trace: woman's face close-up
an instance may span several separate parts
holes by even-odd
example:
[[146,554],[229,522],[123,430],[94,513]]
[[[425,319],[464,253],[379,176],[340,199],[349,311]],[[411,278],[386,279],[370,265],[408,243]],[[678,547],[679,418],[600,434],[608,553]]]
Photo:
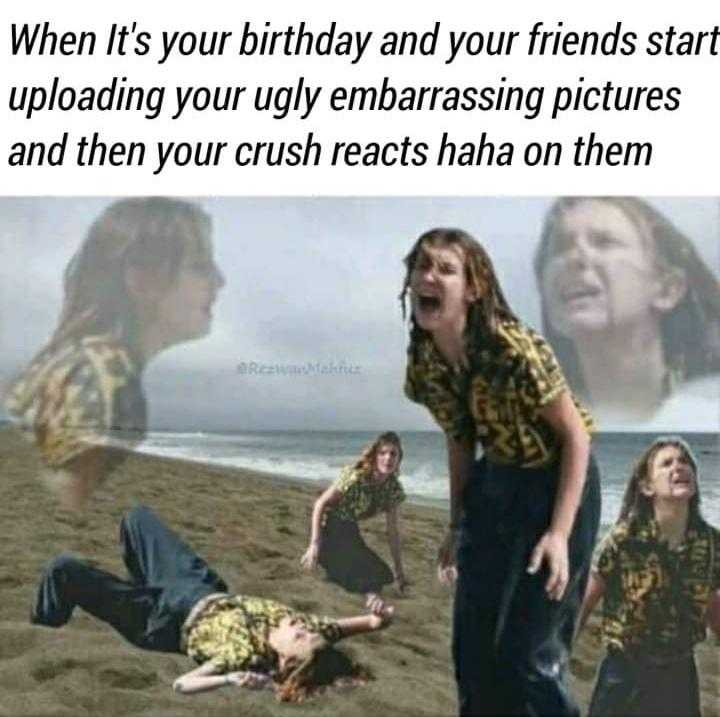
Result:
[[176,274],[170,281],[166,289],[160,292],[160,296],[156,306],[156,321],[171,342],[175,343],[200,338],[210,331],[212,319],[212,309],[220,289],[225,283],[223,276],[214,262],[212,246],[209,239],[196,239],[188,242]]
[[549,256],[541,273],[541,287],[546,313],[554,330],[569,338],[579,338],[586,335],[660,320],[653,303],[657,296],[659,277],[649,240],[621,208],[604,201],[589,200],[580,202],[563,211],[557,222],[556,230],[550,239]]
[[693,497],[697,490],[695,473],[686,452],[677,446],[673,445],[667,445],[658,450],[654,456],[649,467],[648,476],[643,492],[654,499],[669,501],[673,500],[686,501]]
[[465,258],[461,248],[451,245],[435,247],[421,247],[410,277],[410,282],[412,309],[415,320],[422,329],[432,332],[453,327],[466,316],[468,308],[473,299],[466,277],[465,266]]
[[379,446],[376,452],[375,465],[376,471],[382,476],[388,476],[394,473],[398,468],[400,460],[400,455],[398,447],[390,442]]

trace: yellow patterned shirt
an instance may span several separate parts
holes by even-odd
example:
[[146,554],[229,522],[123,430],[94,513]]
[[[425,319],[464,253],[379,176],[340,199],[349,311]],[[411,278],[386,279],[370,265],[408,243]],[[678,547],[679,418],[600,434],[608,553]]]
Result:
[[328,512],[344,520],[357,521],[367,519],[396,507],[404,501],[406,496],[398,477],[393,474],[381,482],[373,480],[371,475],[366,474],[350,466],[343,469],[340,476],[333,486],[341,495],[339,502],[328,509]]
[[183,636],[187,654],[199,664],[210,662],[219,673],[249,670],[269,672],[277,667],[277,655],[268,642],[270,630],[278,626],[281,620],[287,616],[297,619],[310,631],[320,633],[330,644],[342,638],[341,629],[336,621],[296,611],[286,605],[267,599],[238,595],[214,600],[194,622],[187,634]]
[[602,634],[605,645],[619,650],[638,649],[651,657],[671,657],[690,649],[706,637],[705,614],[714,591],[720,588],[720,532],[699,518],[688,525],[684,543],[677,549],[670,549],[667,542],[660,542],[658,525],[655,520],[619,522],[599,545],[593,570],[602,577],[605,584],[602,615]]
[[114,437],[132,443],[142,440],[146,426],[146,406],[139,376],[139,368],[126,347],[108,335],[98,335],[65,342],[36,359],[12,385],[6,397],[6,408],[22,427],[31,431],[44,460],[52,469],[61,467],[91,447],[108,445]]
[[[405,391],[410,399],[426,406],[445,433],[458,440],[472,439],[481,443],[485,455],[494,462],[525,467],[544,466],[556,457],[559,446],[554,430],[540,415],[540,410],[568,389],[565,379],[552,350],[546,341],[531,329],[518,322],[507,320],[500,324],[492,345],[482,338],[478,330],[469,332],[467,342],[468,370],[456,371],[445,361],[429,335],[421,336],[409,349]],[[573,397],[586,429],[590,433],[593,429],[592,417]]]

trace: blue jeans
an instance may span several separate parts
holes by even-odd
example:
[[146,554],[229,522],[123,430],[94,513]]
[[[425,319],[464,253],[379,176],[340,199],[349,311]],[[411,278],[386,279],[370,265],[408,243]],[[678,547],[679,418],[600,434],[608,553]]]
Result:
[[40,582],[31,615],[32,623],[59,628],[68,622],[76,605],[109,624],[130,642],[141,648],[169,652],[180,652],[180,629],[194,603],[209,594],[228,591],[225,582],[148,508],[140,506],[130,511],[123,519],[120,526],[120,541],[130,580],[124,580],[65,553],[53,559],[46,568]]
[[569,582],[561,601],[551,601],[546,595],[544,586],[548,576],[545,567],[533,576],[526,573],[531,551],[550,524],[559,474],[559,463],[532,469],[496,465],[484,460],[477,463],[463,498],[464,511],[457,542],[458,579],[454,607],[453,652],[461,715],[579,715],[579,711],[568,692],[564,679],[577,615],[585,589],[600,516],[599,474],[595,461],[591,458],[583,494],[569,542]]

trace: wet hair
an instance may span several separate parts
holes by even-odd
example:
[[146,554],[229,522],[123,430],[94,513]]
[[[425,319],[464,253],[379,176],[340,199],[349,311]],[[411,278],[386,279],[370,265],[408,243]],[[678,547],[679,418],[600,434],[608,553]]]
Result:
[[210,237],[211,218],[199,207],[187,201],[160,197],[123,199],[109,205],[92,224],[82,244],[66,267],[64,277],[64,298],[57,328],[41,355],[63,341],[90,335],[108,333],[132,345],[136,334],[138,318],[126,288],[126,270],[131,267],[155,269],[165,271],[168,282],[177,274],[186,248],[193,241]]
[[377,453],[383,445],[392,445],[398,449],[398,462],[396,472],[398,471],[403,457],[403,452],[400,438],[396,432],[388,431],[379,435],[373,442],[366,446],[361,455],[354,465],[355,469],[365,474],[371,474],[375,469]]
[[555,253],[553,246],[565,213],[584,202],[599,202],[619,209],[634,225],[640,236],[644,238],[660,272],[680,270],[685,274],[686,291],[683,297],[673,309],[662,314],[660,324],[664,356],[669,375],[679,377],[683,380],[697,377],[720,370],[720,283],[698,253],[691,240],[648,202],[636,197],[563,197],[556,200],[546,214],[534,263],[535,274],[539,286],[542,309],[542,332],[552,346],[567,378],[574,391],[582,395],[587,393],[574,342],[554,329],[548,315],[547,307],[542,289],[542,276],[546,266]]
[[[406,300],[410,287],[412,273],[417,263],[427,248],[457,247],[462,251],[466,282],[479,298],[469,308],[468,326],[478,324],[488,338],[494,337],[498,324],[503,320],[518,321],[504,295],[489,255],[482,245],[468,233],[460,229],[450,228],[435,228],[424,233],[419,237],[404,260],[406,272],[400,297],[403,318],[407,317]],[[425,332],[417,325],[411,312],[411,344]]]
[[325,643],[299,664],[277,677],[276,684],[276,696],[279,701],[298,703],[333,688],[337,689],[365,684],[375,678],[370,670],[353,659],[347,654]]
[[659,451],[667,447],[674,447],[680,450],[684,454],[691,466],[695,475],[696,490],[690,501],[689,507],[691,520],[701,518],[700,507],[700,494],[697,462],[690,447],[682,438],[676,436],[660,437],[653,441],[637,460],[626,488],[623,499],[618,521],[644,521],[650,519],[654,516],[653,499],[643,493],[642,488],[648,483],[653,462]]

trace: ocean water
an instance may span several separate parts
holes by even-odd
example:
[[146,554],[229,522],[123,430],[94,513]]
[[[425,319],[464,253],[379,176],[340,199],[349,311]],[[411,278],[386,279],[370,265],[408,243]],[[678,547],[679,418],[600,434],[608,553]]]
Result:
[[[152,432],[137,450],[154,455],[174,457],[222,466],[244,468],[271,473],[306,482],[325,483],[335,479],[342,467],[355,461],[362,450],[378,434],[363,432],[261,432],[239,433],[188,433]],[[401,436],[405,456],[401,468],[401,480],[411,501],[447,506],[448,486],[444,436],[436,432],[403,432]],[[614,522],[619,510],[623,492],[634,460],[657,435],[644,433],[605,433],[595,436],[594,451],[601,469],[603,501],[602,523],[606,526]],[[720,527],[720,440],[716,434],[697,433],[683,435],[693,449],[698,461],[703,513],[711,523]]]

